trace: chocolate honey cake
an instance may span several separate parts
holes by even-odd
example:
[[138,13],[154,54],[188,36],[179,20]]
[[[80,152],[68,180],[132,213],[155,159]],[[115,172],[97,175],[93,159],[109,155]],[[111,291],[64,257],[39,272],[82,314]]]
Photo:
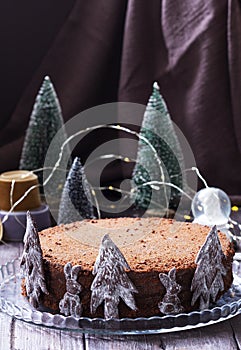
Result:
[[[69,298],[76,301],[74,294],[78,290],[78,301],[81,305],[81,315],[85,317],[148,317],[172,313],[187,312],[208,307],[209,303],[217,299],[230,288],[232,281],[232,260],[234,252],[230,243],[225,234],[219,232],[214,228],[205,227],[198,224],[177,222],[170,219],[154,218],[117,218],[111,219],[89,220],[62,225],[47,229],[39,233],[39,238],[42,251],[45,283],[48,293],[41,293],[40,300],[43,305],[57,312],[68,309],[66,315],[73,314],[67,306]],[[113,313],[108,314],[108,305],[114,309]]]

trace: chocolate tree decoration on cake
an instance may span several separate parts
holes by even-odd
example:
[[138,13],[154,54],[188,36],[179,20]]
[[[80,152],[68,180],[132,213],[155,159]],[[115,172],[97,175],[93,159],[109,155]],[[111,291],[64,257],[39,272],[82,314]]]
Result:
[[166,198],[170,196],[169,207],[176,209],[180,193],[177,189],[162,185],[158,189],[144,184],[150,181],[159,181],[172,183],[182,189],[185,187],[185,180],[181,173],[184,168],[184,160],[180,145],[170,116],[163,98],[160,93],[158,84],[155,82],[153,86],[153,92],[149,99],[144,116],[140,132],[140,135],[145,137],[155,149],[161,162],[161,168],[154,156],[153,151],[150,146],[143,139],[139,139],[137,155],[137,161],[132,174],[133,183],[132,190],[135,196],[135,202],[137,207],[147,209],[150,205],[152,197],[152,206],[167,208],[168,204]]
[[24,276],[25,280],[26,293],[29,298],[29,302],[33,307],[37,308],[39,305],[42,293],[49,294],[46,285],[44,273],[42,251],[40,244],[38,233],[35,223],[29,211],[27,213],[27,221],[26,230],[24,238],[24,247],[23,254],[21,259],[20,266]]
[[76,157],[69,172],[67,179],[65,183],[61,198],[59,210],[58,220],[58,224],[64,224],[85,219],[89,219],[94,218],[94,211],[93,207],[91,203],[91,191],[83,169],[80,159]]
[[194,305],[199,298],[199,308],[204,309],[209,307],[210,300],[215,301],[219,291],[224,291],[224,285],[223,278],[226,274],[226,270],[224,265],[225,257],[224,253],[223,253],[216,226],[214,226],[210,231],[203,246],[201,248],[199,252],[195,261],[197,265],[192,282],[191,286],[191,290],[193,293],[191,305]]
[[166,314],[174,314],[182,312],[183,310],[180,300],[177,295],[179,294],[181,290],[181,286],[176,282],[176,269],[174,266],[168,273],[168,275],[164,274],[165,273],[160,273],[159,276],[161,282],[166,289],[166,293],[163,298],[162,300],[158,305],[159,308],[161,313]]
[[129,307],[133,310],[137,310],[133,294],[138,292],[128,276],[125,270],[131,270],[126,260],[121,252],[107,234],[103,237],[99,253],[94,266],[93,273],[96,276],[91,286],[92,291],[90,308],[92,314],[95,313],[98,306],[104,302],[104,318],[119,318],[118,306],[121,298],[126,304]]
[[76,265],[72,267],[72,265],[69,261],[64,267],[64,272],[66,280],[66,292],[61,300],[59,304],[60,312],[67,316],[81,317],[82,313],[82,306],[79,295],[77,295],[81,292],[82,288],[81,284],[77,281],[79,273],[81,269],[81,266],[77,265]]
[[[43,81],[42,85],[37,95],[33,109],[30,118],[29,124],[27,129],[19,165],[20,169],[29,170],[33,170],[43,168],[47,151],[52,140],[60,128],[61,130],[59,134],[58,141],[55,146],[56,150],[56,160],[52,160],[54,165],[56,161],[62,144],[67,138],[67,137],[63,127],[63,119],[60,104],[53,85],[49,77],[47,75]],[[69,158],[70,154],[69,148],[65,146],[65,152],[63,156]],[[40,185],[43,183],[43,179],[42,172],[38,172]]]

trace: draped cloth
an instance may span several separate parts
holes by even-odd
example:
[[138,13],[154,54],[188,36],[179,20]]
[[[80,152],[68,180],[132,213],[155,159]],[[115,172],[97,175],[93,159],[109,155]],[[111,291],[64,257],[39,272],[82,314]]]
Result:
[[[173,120],[183,132],[193,151],[198,168],[209,185],[221,188],[229,194],[235,204],[239,204],[241,200],[241,6],[240,0],[153,0],[149,1],[139,0],[74,0],[67,2],[53,1],[54,6],[47,5],[48,1],[44,0],[36,7],[14,1],[17,8],[2,8],[0,12],[2,29],[7,29],[1,35],[4,43],[1,61],[2,71],[2,92],[3,102],[0,123],[0,171],[17,169],[25,132],[36,94],[45,75],[49,75],[55,86],[63,111],[63,116],[66,121],[85,109],[104,103],[122,101],[146,104],[154,81],[158,81]],[[87,141],[81,152],[86,154],[105,138],[102,132]],[[19,16],[18,27],[12,17],[15,10]],[[30,41],[28,23],[35,27]],[[113,169],[112,178],[120,177],[120,172]],[[10,73],[11,63],[20,62]],[[10,50],[18,43],[18,49],[15,53]],[[130,120],[134,125],[136,120]]]

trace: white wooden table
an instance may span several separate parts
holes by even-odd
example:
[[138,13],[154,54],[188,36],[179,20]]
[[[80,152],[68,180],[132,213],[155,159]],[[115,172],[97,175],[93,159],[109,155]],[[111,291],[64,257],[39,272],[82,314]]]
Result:
[[[15,319],[5,314],[0,312],[0,350],[26,350],[30,349],[45,350],[57,350],[94,349],[99,350],[103,349],[140,350],[146,349],[147,350],[163,349],[168,350],[182,350],[186,349],[205,350],[217,349],[234,350],[241,349],[241,314],[229,320],[213,325],[186,331],[153,335],[117,336],[95,335],[83,334],[74,332],[51,329],[26,323],[20,320]],[[0,244],[0,265],[19,256],[22,250],[22,245],[18,243],[8,243],[8,245]]]

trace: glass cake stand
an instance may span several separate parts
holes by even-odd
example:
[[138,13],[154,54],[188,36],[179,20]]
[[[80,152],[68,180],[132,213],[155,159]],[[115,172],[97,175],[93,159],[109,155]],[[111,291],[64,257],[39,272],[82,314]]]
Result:
[[0,266],[0,311],[23,321],[42,326],[85,333],[100,333],[125,335],[136,334],[153,334],[180,331],[217,323],[227,319],[233,317],[241,312],[241,258],[238,254],[234,261],[233,269],[234,275],[234,281],[232,286],[217,303],[211,305],[209,309],[174,315],[158,316],[147,318],[139,318],[133,319],[127,318],[119,319],[86,318],[87,317],[76,318],[71,316],[67,317],[59,314],[54,314],[45,309],[35,309],[31,307],[26,298],[21,293],[21,277],[19,259],[17,259]]

